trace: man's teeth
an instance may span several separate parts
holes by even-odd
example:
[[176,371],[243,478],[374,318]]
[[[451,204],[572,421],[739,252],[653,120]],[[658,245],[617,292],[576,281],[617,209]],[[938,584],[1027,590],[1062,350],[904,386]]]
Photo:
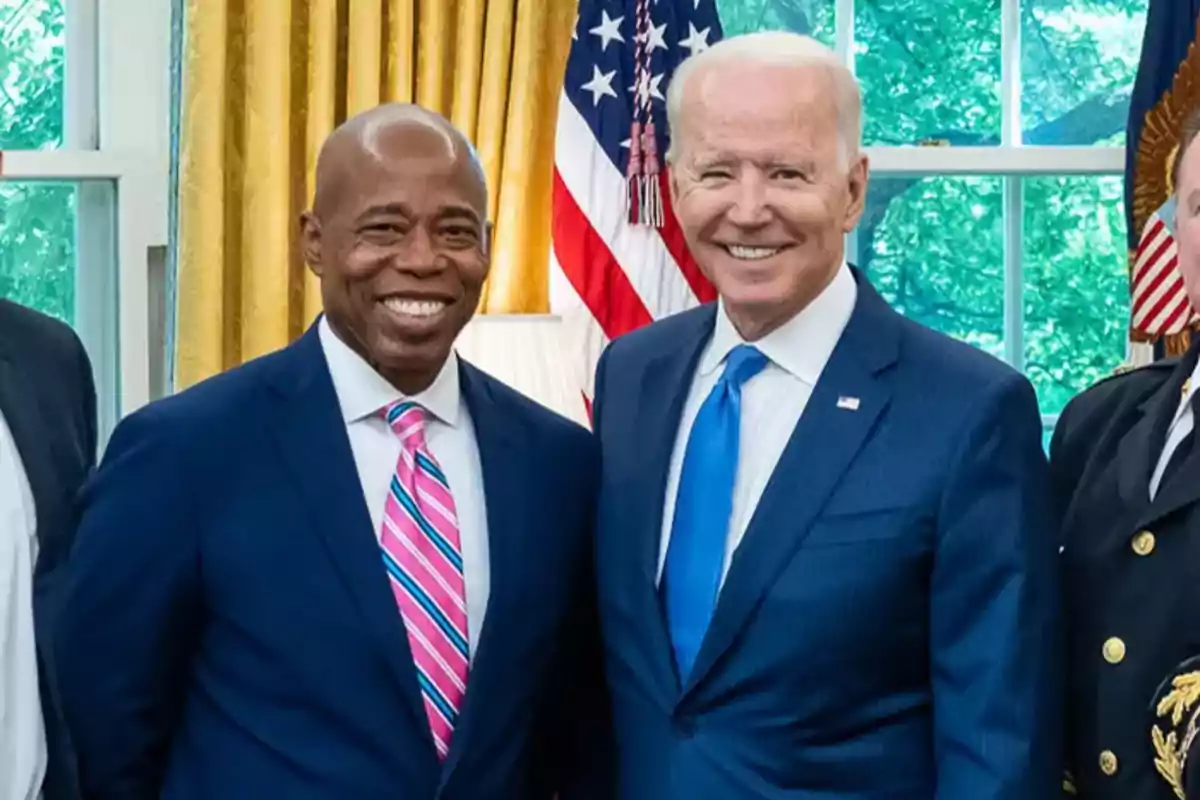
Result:
[[769,248],[765,247],[755,247],[735,245],[729,245],[726,249],[736,258],[750,260],[758,260],[768,258],[781,251],[782,248],[774,247]]
[[416,300],[392,297],[384,300],[385,306],[392,312],[405,315],[419,317],[429,317],[438,314],[446,307],[446,303],[442,301]]

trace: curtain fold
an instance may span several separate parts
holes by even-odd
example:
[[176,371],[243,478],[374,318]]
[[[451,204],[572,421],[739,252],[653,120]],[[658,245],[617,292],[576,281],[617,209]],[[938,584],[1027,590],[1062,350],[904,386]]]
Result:
[[179,217],[175,383],[179,389],[286,344],[301,334],[321,309],[320,293],[297,248],[298,218],[313,196],[317,152],[330,131],[348,116],[386,101],[414,101],[447,116],[477,145],[490,188],[489,210],[496,227],[492,270],[481,301],[481,313],[538,313],[547,311],[551,188],[557,106],[576,8],[575,0],[187,0],[178,198]]

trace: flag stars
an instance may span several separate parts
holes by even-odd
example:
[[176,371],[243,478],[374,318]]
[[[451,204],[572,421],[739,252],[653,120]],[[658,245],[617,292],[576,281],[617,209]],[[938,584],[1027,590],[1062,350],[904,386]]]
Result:
[[582,85],[582,90],[591,92],[594,107],[598,105],[603,96],[618,97],[612,86],[612,82],[616,74],[616,70],[602,74],[598,67],[593,65],[593,75],[590,81]]
[[651,25],[647,35],[645,36],[638,34],[635,38],[639,41],[644,41],[648,38],[648,52],[651,53],[658,49],[668,50],[668,47],[665,40],[665,35],[667,27],[667,22],[657,26]]
[[709,48],[708,37],[712,29],[707,27],[698,32],[693,23],[689,22],[689,36],[679,41],[679,46],[688,49],[691,55],[695,55]]
[[623,36],[620,32],[620,26],[624,19],[623,15],[614,19],[610,17],[607,11],[602,11],[602,20],[600,24],[593,28],[588,32],[601,38],[601,51],[604,52],[609,44],[614,41],[625,42]]
[[666,100],[661,92],[660,85],[664,78],[664,74],[653,75],[652,78],[648,73],[640,81],[629,87],[629,91],[635,95],[636,101],[640,103],[644,102],[648,96],[658,100]]

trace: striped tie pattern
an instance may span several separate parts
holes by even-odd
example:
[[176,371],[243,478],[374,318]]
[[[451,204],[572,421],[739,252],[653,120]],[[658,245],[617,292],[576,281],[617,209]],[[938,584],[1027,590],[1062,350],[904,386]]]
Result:
[[411,401],[400,401],[386,408],[386,419],[402,446],[386,502],[381,535],[382,554],[393,592],[408,634],[424,704],[439,757],[445,760],[466,687],[469,648],[461,543],[455,507],[447,479],[425,443],[426,411]]

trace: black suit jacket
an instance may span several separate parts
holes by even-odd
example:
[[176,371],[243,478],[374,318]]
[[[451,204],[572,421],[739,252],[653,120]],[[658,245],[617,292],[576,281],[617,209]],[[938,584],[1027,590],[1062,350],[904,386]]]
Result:
[[[1068,626],[1068,685],[1067,704],[1068,764],[1067,792],[1089,800],[1173,800],[1200,772],[1190,767],[1200,761],[1200,746],[1192,747],[1190,760],[1183,755],[1200,706],[1192,692],[1174,692],[1176,679],[1200,687],[1200,668],[1192,658],[1200,655],[1200,447],[1149,498],[1149,486],[1184,387],[1200,352],[1194,349],[1183,358],[1167,360],[1105,380],[1073,400],[1061,416],[1051,446],[1051,475],[1062,518],[1062,558]],[[1195,786],[1188,786],[1187,798],[1200,798]]]
[[79,797],[73,756],[62,719],[57,688],[51,677],[56,672],[51,644],[62,576],[76,527],[75,496],[94,465],[97,447],[96,399],[90,362],[77,336],[68,325],[0,298],[0,410],[12,433],[34,497],[39,547],[35,578],[34,617],[39,650],[39,670],[50,763],[43,789],[43,800],[74,800]]

